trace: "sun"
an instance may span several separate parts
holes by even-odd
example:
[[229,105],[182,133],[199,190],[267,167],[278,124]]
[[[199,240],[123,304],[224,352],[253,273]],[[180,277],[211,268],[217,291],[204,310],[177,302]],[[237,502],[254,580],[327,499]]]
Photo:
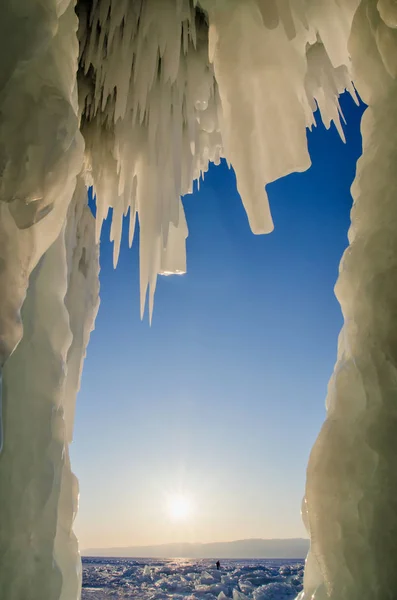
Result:
[[182,494],[174,494],[169,496],[167,504],[167,510],[169,515],[172,520],[176,520],[180,521],[188,519],[192,513],[192,505],[190,499],[186,495]]

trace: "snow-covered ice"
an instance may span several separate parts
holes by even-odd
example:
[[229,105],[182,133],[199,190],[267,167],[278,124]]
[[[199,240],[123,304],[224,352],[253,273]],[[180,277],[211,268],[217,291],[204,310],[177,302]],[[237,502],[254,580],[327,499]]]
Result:
[[249,600],[292,600],[302,588],[303,572],[303,560],[273,560],[267,559],[221,560],[221,571],[216,571],[215,560],[179,559],[162,560],[143,559],[83,558],[83,587],[82,600],[104,600],[110,598],[117,600],[132,598],[143,600]]

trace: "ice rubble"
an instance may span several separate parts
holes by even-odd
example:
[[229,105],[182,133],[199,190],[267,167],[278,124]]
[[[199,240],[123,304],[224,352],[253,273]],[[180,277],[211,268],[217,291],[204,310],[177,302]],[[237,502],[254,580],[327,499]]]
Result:
[[224,560],[220,571],[216,570],[214,561],[177,559],[165,560],[148,559],[144,560],[93,558],[83,558],[83,581],[82,600],[104,600],[115,596],[119,599],[136,598],[140,600],[166,600],[170,598],[174,600],[293,600],[298,591],[302,589],[303,569],[303,561],[290,561],[286,564],[277,560],[250,560],[246,561]]
[[3,0],[0,23],[0,290],[0,358],[3,392],[0,509],[2,516],[0,535],[0,588],[7,590],[7,600],[77,598],[79,585],[78,554],[71,527],[76,508],[77,484],[69,468],[68,445],[72,439],[73,411],[83,356],[96,311],[98,261],[93,222],[86,206],[85,185],[94,185],[97,203],[96,242],[110,206],[113,210],[111,235],[117,264],[123,216],[129,212],[131,244],[137,216],[140,226],[141,312],[149,289],[149,310],[151,315],[157,275],[185,271],[187,227],[180,198],[206,172],[209,162],[226,158],[236,171],[239,190],[253,231],[260,234],[273,229],[264,185],[288,173],[309,168],[305,129],[312,126],[316,105],[327,127],[333,121],[342,135],[338,97],[345,88],[355,95],[351,80],[370,107],[363,122],[364,154],[359,163],[349,247],[342,262],[337,291],[345,317],[336,369],[329,388],[328,417],[311,456],[303,513],[312,539],[302,599],[391,599],[397,587],[392,561],[396,536],[392,427],[394,423],[395,361],[393,339],[395,247],[394,236],[393,178],[397,8],[394,0],[78,0],[75,13],[73,0]]

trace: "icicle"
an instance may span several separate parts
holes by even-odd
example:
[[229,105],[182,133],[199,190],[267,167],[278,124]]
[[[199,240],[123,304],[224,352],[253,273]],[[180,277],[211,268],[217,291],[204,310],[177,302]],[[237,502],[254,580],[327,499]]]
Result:
[[111,239],[114,243],[113,248],[113,267],[116,268],[118,261],[120,249],[121,241],[122,229],[123,217],[122,206],[121,202],[118,202],[113,210],[111,230]]
[[[90,18],[94,32],[98,23],[101,34],[99,41],[87,40],[89,33],[79,32],[85,46],[81,58],[84,68],[91,66],[95,72],[94,93],[85,92],[84,99],[86,107],[83,119],[83,132],[86,140],[88,169],[94,185],[97,201],[97,236],[110,207],[114,209],[111,236],[114,241],[114,262],[117,262],[121,230],[119,202],[124,214],[130,209],[129,244],[133,238],[136,214],[139,218],[141,243],[140,252],[142,315],[147,289],[149,285],[149,303],[153,304],[156,277],[161,268],[163,245],[168,248],[168,237],[179,219],[180,196],[191,191],[192,181],[208,170],[211,155],[219,160],[222,150],[219,131],[216,87],[212,68],[208,62],[207,25],[202,22],[196,32],[196,15],[189,0],[147,0],[141,7],[124,2],[120,5],[112,1],[103,8],[99,3]],[[184,257],[185,251],[179,243],[179,251]],[[90,97],[94,97],[94,107],[90,105]],[[186,143],[192,151],[186,152]],[[150,188],[150,193],[141,192]]]
[[[306,169],[310,164],[306,140],[306,128],[314,125],[313,113],[318,107],[327,128],[333,121],[343,139],[338,95],[347,88],[354,94],[349,73],[350,61],[347,49],[347,38],[357,1],[350,0],[341,8],[338,0],[320,0],[316,3],[299,0],[245,0],[201,0],[200,5],[207,14],[199,13],[190,0],[147,0],[141,3],[106,1],[95,4],[84,22],[91,23],[91,31],[79,30],[82,46],[81,63],[86,72],[94,73],[94,81],[84,83],[83,130],[87,146],[88,167],[94,184],[98,207],[97,236],[110,207],[115,211],[112,233],[116,263],[121,229],[119,203],[125,216],[130,206],[130,243],[133,236],[136,212],[139,218],[142,239],[140,254],[141,268],[145,271],[141,285],[153,289],[162,250],[159,240],[167,247],[171,224],[176,222],[180,195],[192,192],[192,181],[202,178],[211,161],[217,163],[224,157],[236,171],[237,183],[253,232],[260,233],[271,231],[273,227],[265,189],[266,184],[288,173]],[[132,177],[136,188],[149,189],[144,177],[149,177],[151,192],[138,202],[133,202]],[[144,225],[148,215],[158,213],[149,228]],[[235,44],[242,37],[244,44]]]

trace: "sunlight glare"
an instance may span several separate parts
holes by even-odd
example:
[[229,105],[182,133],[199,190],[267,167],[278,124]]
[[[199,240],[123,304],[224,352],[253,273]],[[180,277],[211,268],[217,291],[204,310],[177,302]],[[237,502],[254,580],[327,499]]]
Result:
[[181,494],[176,494],[169,497],[168,502],[168,512],[170,517],[174,520],[186,520],[191,514],[192,510],[192,506],[190,501],[185,495]]

